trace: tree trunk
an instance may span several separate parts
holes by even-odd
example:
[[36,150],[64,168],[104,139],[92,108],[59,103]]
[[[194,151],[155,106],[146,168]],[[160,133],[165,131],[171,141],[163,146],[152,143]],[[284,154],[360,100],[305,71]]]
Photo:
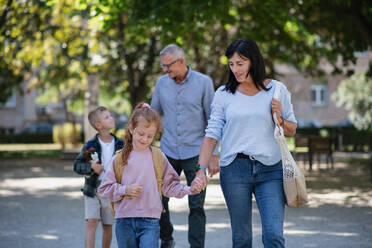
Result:
[[98,107],[99,89],[99,77],[97,73],[91,73],[89,74],[88,75],[88,82],[87,89],[85,93],[85,101],[84,122],[84,142],[86,142],[90,139],[95,135],[96,131],[90,124],[88,118],[88,113]]
[[[144,100],[149,88],[147,81],[149,76],[153,73],[153,68],[157,51],[156,44],[157,46],[157,42],[155,35],[150,39],[149,43],[143,44],[138,45],[135,52],[130,54],[126,54],[125,58],[127,66],[129,83],[130,99],[131,104],[133,108],[140,102]],[[141,58],[145,65],[143,69],[139,68]]]

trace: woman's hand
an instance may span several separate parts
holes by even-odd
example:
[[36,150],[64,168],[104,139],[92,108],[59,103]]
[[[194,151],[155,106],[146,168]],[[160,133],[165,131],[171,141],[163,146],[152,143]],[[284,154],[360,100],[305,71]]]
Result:
[[272,114],[276,113],[278,123],[280,124],[278,125],[282,125],[281,113],[282,111],[282,105],[279,100],[278,100],[274,98],[273,99],[271,105],[271,110]]
[[201,189],[201,190],[205,189],[206,186],[208,181],[206,173],[203,169],[199,169],[196,173],[196,176],[194,180],[198,180],[198,183]]
[[201,192],[204,187],[203,182],[202,184],[202,179],[199,177],[195,177],[191,184],[190,190],[192,194],[197,194]]
[[212,176],[216,174],[220,171],[219,158],[217,155],[212,155],[209,161],[208,168],[208,172],[210,177],[214,177]]

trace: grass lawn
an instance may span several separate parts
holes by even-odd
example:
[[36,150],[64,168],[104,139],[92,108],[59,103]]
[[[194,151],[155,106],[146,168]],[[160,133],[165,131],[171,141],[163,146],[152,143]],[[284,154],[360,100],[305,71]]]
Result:
[[[61,153],[61,144],[0,144],[0,159],[20,159],[43,158],[59,158]],[[69,145],[65,148],[69,149],[73,146]]]
[[0,151],[0,159],[24,159],[43,158],[59,158],[61,151],[62,150],[26,150],[22,151]]

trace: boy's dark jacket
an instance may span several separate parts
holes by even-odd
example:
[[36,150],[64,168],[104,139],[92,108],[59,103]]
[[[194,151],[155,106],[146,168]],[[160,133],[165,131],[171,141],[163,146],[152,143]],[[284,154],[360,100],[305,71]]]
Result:
[[[92,147],[93,147],[98,154],[99,160],[102,161],[101,158],[102,151],[101,146],[98,139],[98,133],[94,138],[88,141],[83,147],[80,153],[77,157],[74,163],[74,171],[79,174],[85,176],[85,181],[83,189],[81,189],[84,195],[91,197],[94,197],[96,194],[97,188],[99,184],[98,177],[99,175],[93,171],[89,162],[87,162],[83,154],[87,150]],[[114,138],[115,142],[114,149],[114,155],[116,151],[122,149],[124,145],[123,140],[117,137],[113,134],[111,134]]]

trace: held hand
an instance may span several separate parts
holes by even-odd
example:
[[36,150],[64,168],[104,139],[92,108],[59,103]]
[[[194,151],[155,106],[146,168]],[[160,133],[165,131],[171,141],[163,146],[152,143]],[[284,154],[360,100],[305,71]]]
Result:
[[199,169],[196,173],[196,176],[194,180],[195,180],[197,177],[199,181],[200,179],[200,185],[203,191],[203,188],[204,190],[206,186],[208,181],[207,176],[204,170],[203,169]]
[[125,192],[127,196],[128,194],[131,198],[135,198],[139,196],[142,191],[142,186],[138,184],[130,184],[132,185],[128,185],[127,184]]
[[278,100],[274,98],[272,101],[271,106],[271,110],[272,114],[275,112],[277,116],[278,123],[281,124],[281,118],[280,118],[282,110],[282,104]]
[[92,170],[96,173],[99,174],[103,173],[101,172],[104,171],[104,167],[100,164],[96,163],[92,163],[91,166]]
[[204,184],[203,186],[202,180],[198,177],[195,177],[191,184],[190,190],[192,194],[196,194],[200,193],[203,188]]
[[219,159],[217,155],[212,155],[212,156],[209,161],[208,170],[209,176],[212,177],[220,171],[220,168]]

